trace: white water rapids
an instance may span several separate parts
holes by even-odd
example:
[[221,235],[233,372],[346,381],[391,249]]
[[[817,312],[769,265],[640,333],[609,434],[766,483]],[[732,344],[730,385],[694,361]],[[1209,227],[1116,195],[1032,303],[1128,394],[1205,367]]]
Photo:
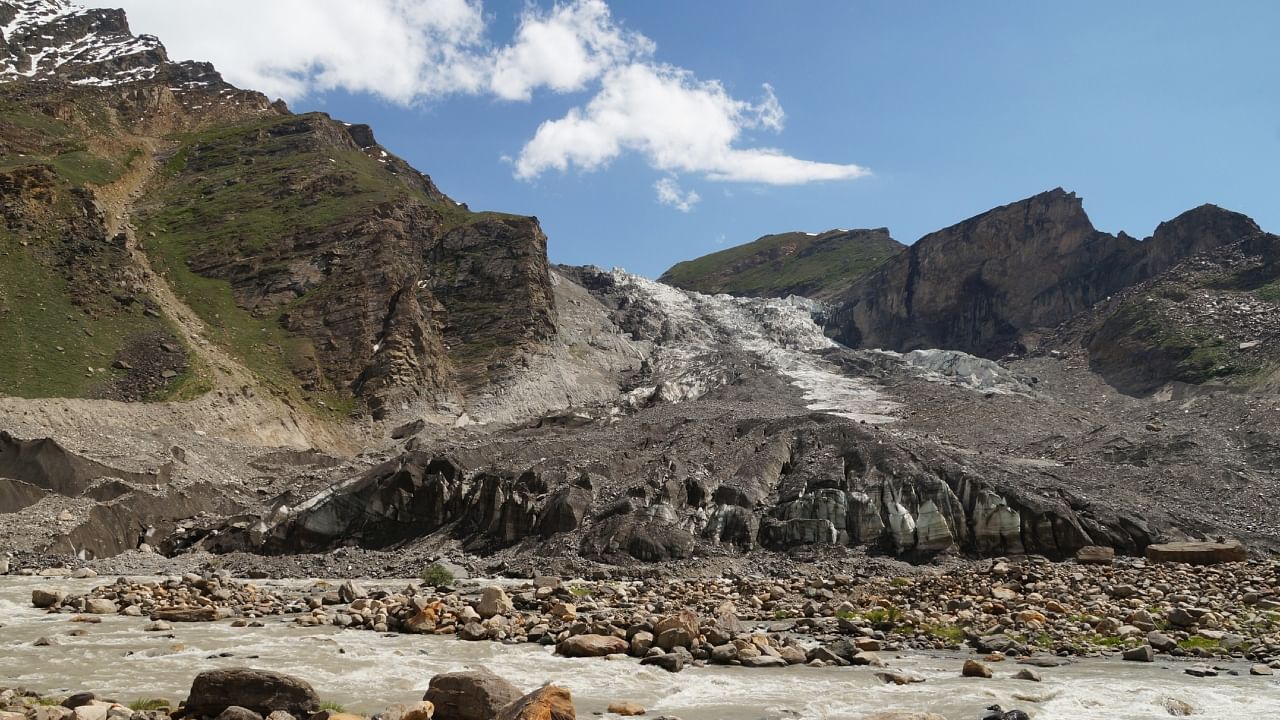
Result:
[[[758,719],[855,720],[883,710],[933,711],[951,720],[973,720],[991,703],[1024,710],[1037,720],[1134,720],[1172,717],[1165,704],[1172,700],[1190,704],[1202,720],[1268,720],[1280,717],[1280,685],[1272,678],[1249,677],[1245,665],[1231,665],[1242,675],[1199,679],[1183,674],[1184,662],[1128,663],[1112,659],[1086,660],[1042,671],[1041,684],[1010,679],[1019,668],[1012,661],[994,664],[995,680],[960,678],[961,656],[881,653],[894,668],[919,671],[928,681],[906,686],[882,685],[871,668],[816,668],[750,669],[708,666],[671,674],[633,660],[569,659],[556,656],[546,647],[462,641],[449,637],[394,635],[330,628],[300,628],[276,618],[266,618],[264,628],[232,628],[228,622],[176,624],[170,633],[143,633],[147,619],[108,615],[100,624],[73,623],[69,614],[47,614],[30,606],[31,588],[48,585],[79,593],[110,580],[74,581],[0,576],[0,686],[22,686],[53,695],[88,690],[125,702],[144,697],[163,697],[175,701],[184,697],[195,674],[205,669],[243,665],[286,672],[308,680],[324,700],[337,701],[353,712],[375,713],[391,703],[420,700],[432,675],[482,664],[529,691],[549,680],[571,688],[580,717],[604,716],[608,703],[628,699],[647,707],[649,718],[667,713],[688,720],[754,720]],[[34,647],[33,640],[53,637],[55,646]],[[67,632],[85,629],[89,634],[73,638]]]

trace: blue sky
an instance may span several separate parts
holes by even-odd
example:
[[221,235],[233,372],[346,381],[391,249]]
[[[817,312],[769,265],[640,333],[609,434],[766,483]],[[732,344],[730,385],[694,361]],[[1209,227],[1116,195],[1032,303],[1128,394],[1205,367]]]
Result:
[[[135,31],[157,33],[176,57],[210,58],[236,84],[284,93],[295,111],[322,110],[344,120],[371,123],[380,142],[434,178],[445,192],[474,208],[538,215],[555,262],[619,266],[654,277],[675,262],[778,231],[887,226],[903,243],[1000,204],[1058,186],[1080,193],[1096,227],[1146,237],[1160,221],[1207,201],[1246,213],[1271,231],[1280,231],[1280,13],[1280,2],[1104,2],[771,2],[736,0],[561,3],[561,11],[605,6],[605,21],[572,25],[583,33],[609,30],[593,69],[555,67],[564,54],[507,55],[507,74],[454,68],[457,46],[488,63],[519,44],[519,24],[554,19],[554,3],[447,0],[370,0],[357,20],[335,14],[340,4],[317,0],[296,5],[294,18],[245,31],[245,15],[221,2],[201,6],[164,0],[124,0]],[[712,92],[732,122],[728,144],[697,134],[726,118],[673,102],[685,98],[642,92],[653,73],[685,90]],[[642,133],[642,145],[586,154],[620,108],[647,119],[618,133]],[[554,142],[538,133],[542,123],[561,121],[577,109],[581,118],[603,94],[601,121],[586,128],[562,122]],[[433,20],[396,20],[414,7],[441,16],[436,2],[473,13],[446,27]],[[387,26],[326,37],[324,23],[349,28],[385,10]],[[794,167],[758,169],[752,151],[770,148]],[[689,149],[653,134],[669,120]],[[419,57],[420,71],[401,78],[399,57]],[[678,195],[667,205],[659,201],[656,183],[668,184]]]

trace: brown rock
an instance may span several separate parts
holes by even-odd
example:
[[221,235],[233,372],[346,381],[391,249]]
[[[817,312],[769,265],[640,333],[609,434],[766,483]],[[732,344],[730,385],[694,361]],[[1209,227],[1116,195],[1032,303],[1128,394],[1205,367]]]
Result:
[[1203,565],[1247,561],[1247,554],[1243,545],[1236,540],[1226,542],[1181,542],[1149,545],[1146,550],[1147,559],[1156,562],[1176,562]]
[[990,668],[983,664],[973,659],[967,659],[964,663],[962,669],[962,676],[968,677],[992,678],[992,672]]
[[565,657],[598,657],[618,653],[627,653],[630,644],[624,639],[612,636],[586,634],[567,638],[558,645],[557,652]]
[[499,615],[504,615],[513,611],[514,607],[510,598],[502,588],[497,586],[490,586],[483,589],[480,600],[475,604],[475,609],[480,618],[487,619]]
[[495,720],[576,720],[576,712],[569,689],[553,685],[547,685],[518,699],[504,708],[495,716]]
[[320,709],[319,699],[312,687],[302,679],[276,672],[246,668],[232,668],[205,671],[196,676],[182,712],[183,716],[216,716],[235,704],[264,716],[279,709],[298,717],[306,717]]
[[436,714],[437,708],[432,702],[424,700],[414,704],[405,709],[401,715],[399,720],[432,720],[436,717],[440,717]]
[[432,678],[423,699],[434,704],[436,720],[489,720],[500,710],[520,698],[523,694],[519,688],[486,668],[481,667],[473,669],[437,675]]
[[193,607],[191,608],[180,608],[162,609],[152,612],[151,619],[156,621],[173,622],[210,622],[219,619],[218,609],[214,607]]
[[611,704],[607,708],[607,712],[623,716],[638,716],[646,714],[645,708],[634,702],[616,702]]
[[1110,565],[1114,562],[1115,554],[1114,548],[1103,546],[1095,546],[1091,545],[1080,548],[1076,553],[1075,558],[1080,564],[1101,565]]

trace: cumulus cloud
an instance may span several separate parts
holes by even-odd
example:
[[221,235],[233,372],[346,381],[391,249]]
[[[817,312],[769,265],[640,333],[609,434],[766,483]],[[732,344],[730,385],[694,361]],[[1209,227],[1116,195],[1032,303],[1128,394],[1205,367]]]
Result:
[[522,17],[513,43],[497,52],[494,59],[490,87],[495,96],[509,100],[529,100],[536,88],[544,86],[556,92],[579,91],[609,68],[652,54],[655,49],[654,43],[639,33],[625,31],[612,21],[609,8],[603,0],[580,0],[573,3],[554,6],[550,12],[543,13],[534,8],[527,9]]
[[200,3],[168,0],[112,0],[127,11],[134,31],[158,35],[175,58],[211,60],[231,83],[293,100],[318,92],[340,89],[375,95],[402,104],[450,93],[475,93],[486,88],[491,73],[483,11],[479,0],[222,0]]
[[684,192],[676,180],[670,177],[660,179],[654,183],[654,188],[657,194],[658,201],[662,204],[670,206],[682,212],[688,213],[701,199],[698,193],[693,190]]
[[[785,115],[772,87],[765,84],[758,100],[735,99],[719,81],[699,79],[688,70],[657,62],[654,41],[617,23],[605,0],[563,0],[544,10],[527,5],[508,44],[492,40],[481,0],[224,0],[197,3],[168,0],[110,0],[124,6],[136,31],[159,35],[175,58],[211,60],[231,83],[292,101],[330,89],[366,93],[405,105],[438,99],[454,94],[487,95],[501,102],[530,102],[540,89],[555,93],[595,92],[593,97],[560,118],[543,122],[513,160],[515,177],[531,181],[550,171],[595,171],[625,153],[638,153],[654,168],[670,176],[687,174],[713,181],[785,185],[859,178],[869,173],[858,165],[806,160],[746,141],[747,131],[782,132]],[[661,180],[655,186],[662,201],[686,212],[697,200],[697,192],[683,192]]]
[[820,180],[852,179],[866,175],[868,171],[858,165],[825,163],[793,158],[775,149],[735,147],[745,130],[756,128],[780,131],[783,120],[782,109],[771,87],[765,84],[763,98],[754,103],[733,98],[719,82],[698,80],[690,71],[674,67],[636,63],[610,70],[603,78],[601,91],[584,107],[571,109],[563,118],[543,123],[515,160],[516,177],[532,180],[548,170],[566,171],[573,167],[588,171],[598,169],[628,150],[642,154],[654,168],[671,173],[699,173],[712,180],[779,184],[796,184]]

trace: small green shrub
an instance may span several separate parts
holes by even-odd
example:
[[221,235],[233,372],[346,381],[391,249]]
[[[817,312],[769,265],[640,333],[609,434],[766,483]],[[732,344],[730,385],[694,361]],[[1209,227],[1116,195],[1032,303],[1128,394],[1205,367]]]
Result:
[[418,577],[427,585],[436,586],[451,585],[455,580],[453,573],[439,563],[433,563],[422,570]]
[[138,698],[128,704],[129,710],[146,712],[149,711],[168,710],[170,706],[169,700],[158,698]]
[[326,710],[335,713],[346,713],[345,707],[339,703],[332,701],[321,701],[320,706],[321,710]]

